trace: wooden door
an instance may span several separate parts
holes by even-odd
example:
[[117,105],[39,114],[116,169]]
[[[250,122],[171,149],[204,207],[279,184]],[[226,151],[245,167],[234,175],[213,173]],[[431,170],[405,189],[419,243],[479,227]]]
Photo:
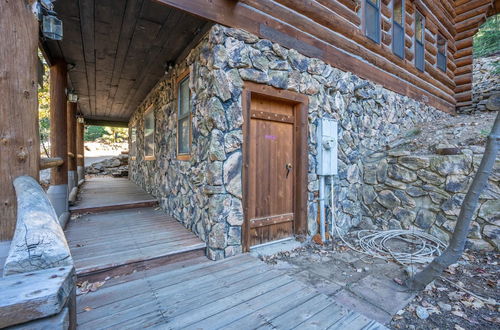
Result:
[[252,246],[292,236],[294,232],[294,190],[295,184],[294,143],[294,105],[289,103],[253,94],[251,97],[249,114],[248,157],[247,183],[248,187],[247,214],[246,218],[247,224],[249,246]]

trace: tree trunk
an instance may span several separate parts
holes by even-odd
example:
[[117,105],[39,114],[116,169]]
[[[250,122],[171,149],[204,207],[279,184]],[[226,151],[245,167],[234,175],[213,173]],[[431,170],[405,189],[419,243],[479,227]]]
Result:
[[479,198],[486,185],[495,163],[500,141],[500,112],[498,112],[492,129],[487,141],[486,149],[477,172],[462,204],[455,229],[448,247],[442,254],[434,259],[425,269],[418,273],[412,278],[408,278],[406,282],[407,287],[414,290],[422,290],[428,284],[438,277],[450,265],[457,262],[460,257],[463,253],[473,214],[477,206]]

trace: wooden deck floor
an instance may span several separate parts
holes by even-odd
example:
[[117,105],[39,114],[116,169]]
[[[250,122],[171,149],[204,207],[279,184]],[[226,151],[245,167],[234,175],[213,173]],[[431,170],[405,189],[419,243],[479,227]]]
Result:
[[128,206],[137,206],[137,204],[142,204],[142,206],[151,206],[157,202],[155,198],[150,195],[138,186],[126,178],[98,177],[93,177],[87,179],[81,188],[78,197],[77,204],[69,209],[74,213],[93,212],[93,211],[107,209],[122,209]]
[[169,329],[281,329],[386,329],[382,326],[357,313],[349,311],[326,296],[249,255],[242,255],[216,262],[209,261],[205,258],[197,258],[142,271],[108,280],[100,289],[77,297],[78,325],[80,329],[100,329],[104,328],[121,329],[154,328]]
[[65,231],[78,275],[86,274],[113,268],[117,266],[131,264],[163,257],[170,257],[182,253],[194,251],[204,254],[205,243],[178,222],[171,218],[162,211],[150,207],[90,214],[86,214],[71,220]]

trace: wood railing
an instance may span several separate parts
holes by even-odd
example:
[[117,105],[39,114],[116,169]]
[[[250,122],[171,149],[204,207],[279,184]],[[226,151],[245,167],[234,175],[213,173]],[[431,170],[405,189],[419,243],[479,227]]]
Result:
[[23,328],[75,329],[76,323],[76,290],[74,265],[66,239],[55,212],[43,189],[34,178],[26,176],[15,178],[14,185],[17,197],[17,221],[14,235],[4,267],[3,276],[0,280],[0,328],[18,325]]
[[48,158],[41,158],[40,161],[40,168],[41,170],[60,166],[64,163],[64,160],[60,157],[54,157],[50,158],[46,157]]

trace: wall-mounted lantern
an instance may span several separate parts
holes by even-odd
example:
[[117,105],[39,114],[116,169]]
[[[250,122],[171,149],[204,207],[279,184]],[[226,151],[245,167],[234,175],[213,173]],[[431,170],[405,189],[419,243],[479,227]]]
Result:
[[72,90],[67,93],[67,97],[68,101],[72,103],[76,103],[78,100],[78,95]]
[[43,13],[42,24],[42,32],[45,37],[54,40],[62,40],[63,36],[63,32],[62,21],[56,17],[56,13],[52,11],[46,11]]
[[85,123],[85,120],[83,116],[82,115],[78,115],[80,116],[77,116],[77,121],[78,123],[83,124]]

